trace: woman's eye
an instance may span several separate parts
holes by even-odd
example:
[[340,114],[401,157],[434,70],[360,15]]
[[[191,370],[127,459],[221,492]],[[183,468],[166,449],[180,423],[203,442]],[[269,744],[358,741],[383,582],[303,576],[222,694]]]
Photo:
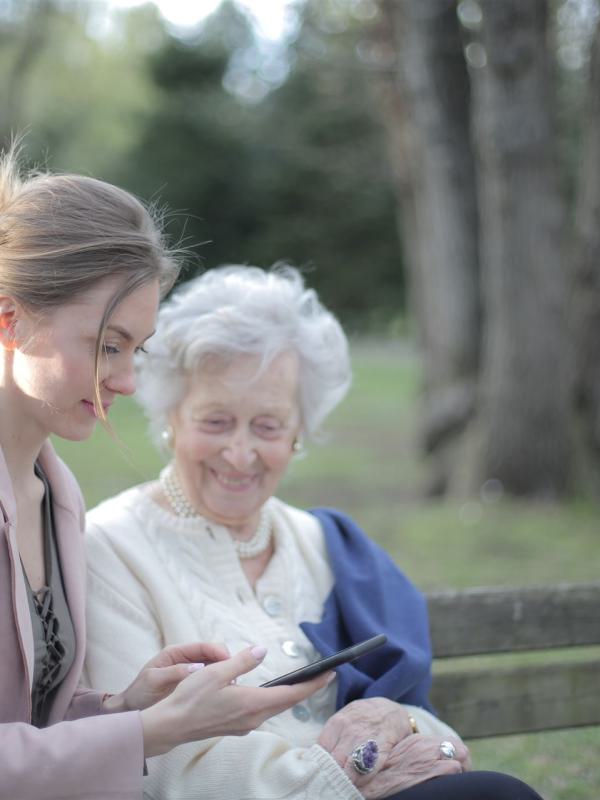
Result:
[[256,422],[254,426],[258,433],[263,435],[270,436],[277,434],[279,431],[281,426],[275,422],[264,421]]
[[106,355],[112,355],[117,354],[120,352],[117,346],[109,345],[105,343],[104,345],[103,343],[103,350]]
[[225,427],[228,422],[224,419],[215,418],[213,419],[208,418],[210,419],[205,419],[201,421],[201,425],[206,428],[211,429],[219,429]]

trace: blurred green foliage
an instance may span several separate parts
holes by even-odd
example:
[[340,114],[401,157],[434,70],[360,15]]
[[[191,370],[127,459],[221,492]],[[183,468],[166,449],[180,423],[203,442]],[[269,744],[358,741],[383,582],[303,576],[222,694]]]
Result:
[[266,44],[257,38],[248,16],[231,2],[225,2],[196,29],[174,35],[151,4],[121,12],[108,30],[99,4],[49,0],[27,0],[23,4],[9,3],[11,11],[0,17],[0,89],[7,102],[0,130],[5,142],[14,130],[27,130],[26,154],[30,162],[56,169],[90,173],[125,186],[147,200],[167,206],[169,235],[189,248],[193,256],[188,273],[224,263],[253,263],[263,267],[285,259],[309,273],[307,278],[330,307],[355,328],[384,328],[401,314],[404,303],[404,279],[385,141],[368,61],[361,56],[368,32],[355,10],[361,3],[311,2],[299,6],[298,26],[286,42]]
[[[151,3],[108,15],[102,0],[4,0],[0,5],[0,137],[5,144],[16,131],[26,131],[26,158],[33,165],[90,174],[124,185],[146,199],[170,207],[169,230],[173,241],[183,240],[193,254],[187,274],[225,262],[253,263],[264,266],[286,259],[305,270],[309,281],[352,331],[396,331],[405,311],[405,281],[377,79],[378,72],[395,68],[378,57],[378,43],[372,29],[374,0],[299,0],[292,6],[298,22],[281,42],[268,45],[258,37],[246,12],[228,0],[195,29],[172,31]],[[570,198],[579,149],[582,95],[588,39],[583,0],[553,0],[552,9],[558,68],[558,115],[565,193]],[[565,69],[561,53],[570,53],[570,67]],[[573,69],[573,54],[579,54],[580,66]]]
[[310,281],[328,304],[343,317],[373,321],[373,309],[388,319],[398,314],[403,302],[403,278],[394,215],[394,203],[383,148],[383,140],[366,69],[356,54],[362,31],[349,17],[344,28],[335,32],[323,30],[324,7],[308,4],[299,33],[284,57],[292,64],[286,81],[257,103],[245,103],[222,87],[238,50],[250,47],[251,32],[244,17],[226,2],[197,36],[188,41],[170,39],[151,57],[151,73],[161,99],[145,119],[138,143],[129,154],[125,182],[143,196],[151,196],[159,183],[165,182],[160,192],[171,208],[193,213],[178,226],[192,242],[207,242],[199,249],[203,268],[222,263],[253,263],[264,267],[285,259],[310,271]]

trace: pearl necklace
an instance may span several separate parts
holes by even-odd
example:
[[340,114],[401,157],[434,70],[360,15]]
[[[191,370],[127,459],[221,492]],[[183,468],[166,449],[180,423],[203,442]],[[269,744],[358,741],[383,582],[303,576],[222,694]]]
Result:
[[[170,463],[161,473],[159,479],[163,492],[172,509],[177,516],[185,518],[201,518],[201,516],[189,502],[180,483],[174,464]],[[252,558],[264,552],[270,545],[272,534],[270,515],[265,504],[261,509],[259,523],[255,534],[248,540],[243,541],[232,538],[235,549],[239,558],[244,559]]]

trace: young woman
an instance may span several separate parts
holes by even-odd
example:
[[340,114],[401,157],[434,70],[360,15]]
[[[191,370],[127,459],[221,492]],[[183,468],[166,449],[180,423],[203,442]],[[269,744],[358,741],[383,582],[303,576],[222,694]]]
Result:
[[48,441],[50,433],[72,440],[86,440],[98,420],[105,422],[114,397],[134,392],[133,356],[153,332],[159,298],[174,282],[179,267],[147,210],[133,196],[111,185],[83,176],[39,174],[21,179],[14,148],[0,160],[0,643],[0,799],[114,798],[120,800],[142,797],[143,758],[166,752],[177,744],[207,737],[246,733],[271,716],[301,701],[326,683],[329,676],[296,687],[242,688],[234,680],[264,659],[265,647],[250,646],[230,658],[224,646],[197,643],[167,647],[151,659],[124,692],[109,696],[79,687],[85,645],[84,606],[83,504],[77,484]]

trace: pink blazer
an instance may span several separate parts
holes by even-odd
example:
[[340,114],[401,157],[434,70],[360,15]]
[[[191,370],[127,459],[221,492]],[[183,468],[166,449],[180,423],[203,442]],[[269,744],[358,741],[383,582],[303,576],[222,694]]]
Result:
[[79,687],[85,648],[85,559],[83,547],[84,509],[81,494],[74,477],[56,454],[51,444],[47,441],[40,452],[40,462],[52,487],[58,548],[68,604],[72,616],[76,640],[75,661],[59,689],[51,710],[49,726],[40,730],[31,725],[31,684],[33,672],[33,638],[25,585],[17,544],[16,504],[5,460],[0,448],[0,800],[54,800],[80,798],[87,800],[140,800],[142,795],[143,751],[142,727],[139,712],[96,716],[100,713],[101,695]]

